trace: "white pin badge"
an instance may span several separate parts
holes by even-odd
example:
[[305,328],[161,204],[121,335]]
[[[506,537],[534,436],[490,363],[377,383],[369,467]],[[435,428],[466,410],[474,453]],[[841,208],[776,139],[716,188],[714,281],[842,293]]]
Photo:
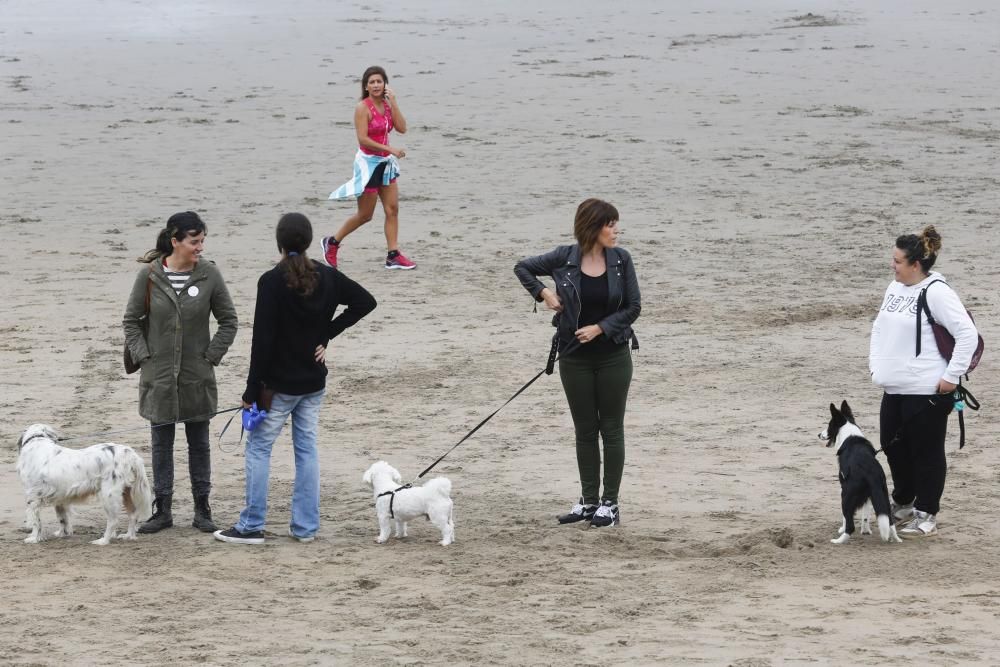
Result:
[[199,293],[199,289],[197,286],[193,285],[188,288],[188,292],[189,296],[194,297],[196,297]]

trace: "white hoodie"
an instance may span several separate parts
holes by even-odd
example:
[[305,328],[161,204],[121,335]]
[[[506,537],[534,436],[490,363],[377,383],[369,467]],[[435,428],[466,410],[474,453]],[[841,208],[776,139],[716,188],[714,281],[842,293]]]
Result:
[[922,289],[935,279],[944,280],[943,275],[932,271],[927,278],[910,287],[894,280],[888,287],[873,326],[870,344],[869,366],[874,383],[890,394],[929,395],[937,393],[937,384],[941,378],[956,385],[967,370],[978,343],[978,331],[956,293],[945,283],[936,283],[927,290],[927,304],[936,322],[944,326],[955,339],[956,343],[950,364],[940,355],[926,312],[921,315],[921,355],[916,357],[916,319],[918,298]]

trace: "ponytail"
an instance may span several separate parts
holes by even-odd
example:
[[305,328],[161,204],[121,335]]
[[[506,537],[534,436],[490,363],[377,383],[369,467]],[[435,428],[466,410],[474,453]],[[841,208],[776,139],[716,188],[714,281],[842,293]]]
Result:
[[174,235],[176,231],[170,227],[165,227],[158,235],[156,240],[155,247],[147,252],[135,261],[145,263],[151,263],[156,261],[171,254],[173,249],[171,239]]
[[285,254],[278,265],[284,270],[287,287],[301,296],[310,296],[317,287],[319,279],[318,272],[306,254],[306,250],[312,241],[312,226],[307,217],[299,213],[289,213],[282,216],[276,228],[276,238],[278,249]]

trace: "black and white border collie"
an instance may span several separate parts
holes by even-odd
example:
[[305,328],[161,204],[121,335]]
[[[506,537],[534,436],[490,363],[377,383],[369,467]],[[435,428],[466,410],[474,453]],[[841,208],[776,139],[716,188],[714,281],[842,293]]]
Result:
[[830,404],[831,419],[825,431],[819,434],[819,438],[827,441],[827,448],[835,444],[838,458],[843,519],[838,538],[830,540],[835,544],[845,544],[855,530],[854,515],[857,510],[861,509],[861,534],[871,534],[871,515],[874,508],[881,539],[885,542],[901,542],[890,519],[890,501],[886,478],[882,467],[876,458],[876,449],[864,436],[855,423],[854,417],[847,402],[843,401],[839,411],[834,404]]

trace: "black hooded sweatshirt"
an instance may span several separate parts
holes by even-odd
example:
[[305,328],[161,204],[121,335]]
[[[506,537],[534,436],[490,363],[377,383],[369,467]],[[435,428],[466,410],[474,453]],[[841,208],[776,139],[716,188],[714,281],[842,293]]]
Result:
[[[315,348],[319,345],[325,346],[339,334],[356,323],[376,307],[376,300],[369,292],[337,270],[314,261],[313,265],[319,274],[319,281],[313,293],[308,296],[297,294],[287,286],[285,272],[280,264],[259,277],[252,338],[250,368],[243,400],[247,403],[256,402],[262,384],[277,392],[290,395],[303,395],[316,392],[325,387],[327,367],[315,360]],[[334,315],[339,305],[348,306],[335,319]]]

